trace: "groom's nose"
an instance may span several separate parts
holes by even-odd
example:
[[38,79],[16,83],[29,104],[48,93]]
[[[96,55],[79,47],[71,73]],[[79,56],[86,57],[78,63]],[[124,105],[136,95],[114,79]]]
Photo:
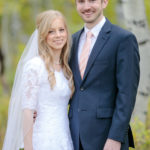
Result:
[[90,8],[90,3],[87,1],[85,1],[83,5],[84,6],[84,10],[85,8],[86,10]]

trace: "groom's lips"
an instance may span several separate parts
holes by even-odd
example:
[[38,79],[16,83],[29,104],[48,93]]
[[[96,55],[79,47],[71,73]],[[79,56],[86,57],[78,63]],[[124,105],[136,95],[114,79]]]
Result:
[[82,14],[87,17],[89,17],[93,14],[95,13],[92,12],[83,12]]

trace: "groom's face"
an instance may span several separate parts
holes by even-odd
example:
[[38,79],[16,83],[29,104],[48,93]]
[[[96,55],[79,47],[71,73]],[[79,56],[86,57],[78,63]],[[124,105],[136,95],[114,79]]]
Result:
[[103,9],[107,6],[108,0],[76,0],[76,4],[77,10],[79,14],[85,23],[91,24],[95,24],[99,22],[101,19],[103,15]]

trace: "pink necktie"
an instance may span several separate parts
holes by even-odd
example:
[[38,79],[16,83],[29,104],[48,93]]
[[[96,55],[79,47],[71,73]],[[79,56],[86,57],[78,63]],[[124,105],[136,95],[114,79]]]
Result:
[[89,31],[88,31],[86,35],[86,40],[83,47],[80,57],[79,61],[79,65],[81,77],[83,80],[83,77],[85,70],[88,60],[90,50],[92,39],[93,34]]

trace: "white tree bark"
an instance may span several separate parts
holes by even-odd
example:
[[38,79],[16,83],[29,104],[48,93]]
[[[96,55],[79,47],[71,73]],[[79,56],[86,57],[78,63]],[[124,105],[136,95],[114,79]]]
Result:
[[44,7],[46,10],[50,9],[54,9],[53,5],[52,0],[43,0],[42,3]]
[[143,121],[145,121],[146,117],[148,101],[148,98],[150,94],[150,49],[150,33],[147,22],[145,11],[144,0],[120,0],[120,3],[118,7],[118,11],[120,14],[120,12],[122,13],[117,16],[121,16],[120,19],[120,20],[124,25],[125,23],[126,28],[135,34],[137,38],[139,44],[140,56],[141,57],[140,64],[141,71],[139,88],[138,91],[136,103],[133,115],[133,117],[138,116],[139,119]]
[[10,51],[9,53],[10,49],[10,46],[11,48],[10,43],[9,28],[9,15],[6,13],[4,13],[2,17],[2,30],[1,28],[2,32],[2,50],[4,54],[5,58],[5,66],[6,68],[10,68],[11,60]]
[[18,47],[18,45],[20,38],[21,25],[19,13],[17,11],[13,11],[11,17],[11,21],[10,19],[11,23],[10,27],[11,33],[10,31],[11,35],[11,39],[12,43],[16,43],[14,44],[13,45],[13,50],[11,50],[12,55],[14,55],[14,53],[17,53]]
[[34,19],[34,21],[36,17],[40,11],[40,1],[38,0],[34,0],[30,1],[30,2],[32,9],[32,14],[31,15]]
[[12,10],[12,8],[8,7],[7,8],[7,4],[6,2],[3,9],[4,11],[2,15],[2,29],[1,27],[2,35],[2,48],[5,58],[5,63],[6,71],[10,70],[11,68],[12,70],[12,61],[14,60],[12,60],[14,53],[17,53],[17,48],[18,44],[17,46],[19,40],[20,24],[20,20],[18,12],[16,10]]

